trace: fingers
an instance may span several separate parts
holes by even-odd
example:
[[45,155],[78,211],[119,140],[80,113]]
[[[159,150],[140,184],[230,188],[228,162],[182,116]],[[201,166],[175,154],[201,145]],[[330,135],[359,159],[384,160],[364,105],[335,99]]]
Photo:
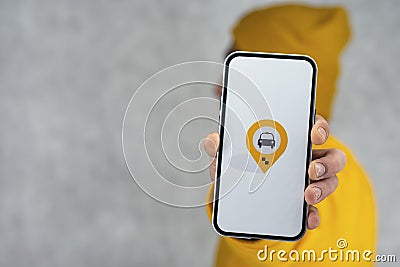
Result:
[[219,133],[215,132],[210,134],[205,138],[204,144],[204,148],[206,152],[210,157],[211,161],[209,169],[210,171],[210,177],[213,182],[215,178],[216,166],[216,155],[218,150],[219,144]]
[[310,163],[308,171],[310,179],[313,180],[319,180],[330,177],[335,175],[343,169],[346,163],[346,156],[344,152],[338,149],[324,149],[322,150],[313,150],[313,161]]
[[[320,150],[313,150],[313,161],[311,162],[308,170],[309,176],[312,182],[305,190],[305,200],[310,205],[308,214],[307,227],[310,229],[315,229],[320,223],[320,219],[317,208],[313,206],[323,200],[335,191],[338,185],[338,179],[336,175],[339,172],[344,168],[346,161],[346,157],[344,152],[338,149],[322,149]],[[316,115],[315,122],[311,132],[311,140],[313,144],[321,145],[325,143],[329,136],[329,126],[326,120],[321,115]]]
[[314,205],[320,202],[335,191],[338,185],[338,180],[337,176],[334,176],[329,178],[318,181],[311,184],[306,188],[305,193],[304,192],[306,202],[310,205]]
[[216,169],[216,158],[214,158],[211,162],[209,168],[210,175],[210,179],[213,183],[215,179]]
[[211,133],[205,138],[204,143],[204,148],[206,152],[209,156],[213,158],[215,157],[218,150],[219,144],[219,134],[216,132],[212,132],[214,133]]
[[223,86],[220,85],[216,86],[216,90],[215,91],[217,96],[220,97],[221,97],[222,93],[222,87]]
[[316,115],[315,120],[315,122],[311,132],[311,140],[313,144],[320,145],[326,142],[327,139],[329,135],[329,126],[327,122],[322,116],[318,115]]
[[307,225],[308,229],[312,230],[319,226],[320,222],[320,218],[318,213],[318,209],[317,208],[313,206],[309,206],[308,210],[308,214]]
[[308,170],[310,179],[314,182],[308,186],[305,192],[305,198],[308,204],[316,204],[320,202],[328,196],[334,192],[338,185],[338,180],[336,174],[342,170],[345,166],[346,158],[345,153],[338,149],[329,149],[325,150],[313,150],[313,157],[316,159],[310,163],[309,170]]

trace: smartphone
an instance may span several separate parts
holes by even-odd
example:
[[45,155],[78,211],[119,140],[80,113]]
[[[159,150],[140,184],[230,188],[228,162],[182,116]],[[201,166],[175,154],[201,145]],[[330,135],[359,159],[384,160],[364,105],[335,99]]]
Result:
[[221,235],[249,239],[271,239],[293,241],[300,239],[306,233],[307,205],[304,198],[304,190],[309,185],[308,169],[312,153],[310,133],[315,119],[315,106],[317,65],[311,57],[305,55],[275,54],[238,51],[227,56],[224,65],[224,72],[220,111],[220,145],[218,149],[212,222],[215,230]]

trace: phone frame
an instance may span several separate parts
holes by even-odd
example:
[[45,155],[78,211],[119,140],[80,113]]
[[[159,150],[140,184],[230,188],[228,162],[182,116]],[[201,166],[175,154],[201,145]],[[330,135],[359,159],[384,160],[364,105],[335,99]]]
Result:
[[288,241],[296,241],[303,237],[306,231],[306,225],[308,214],[308,205],[303,197],[303,214],[301,231],[296,236],[289,236],[267,235],[251,233],[230,232],[222,230],[218,225],[218,213],[220,184],[221,168],[224,132],[227,92],[227,85],[229,73],[229,63],[236,57],[250,57],[283,59],[302,60],[306,61],[311,65],[313,70],[312,79],[312,87],[310,91],[311,95],[308,126],[308,139],[305,177],[304,175],[305,182],[304,191],[310,183],[308,173],[309,164],[311,163],[312,153],[311,131],[315,121],[316,110],[315,107],[316,90],[317,76],[317,66],[315,62],[311,57],[306,55],[290,54],[266,53],[258,52],[236,51],[229,54],[226,58],[224,64],[222,93],[220,103],[219,126],[220,142],[216,162],[216,170],[213,207],[212,220],[212,224],[216,232],[221,235],[239,238],[252,239],[266,239]]

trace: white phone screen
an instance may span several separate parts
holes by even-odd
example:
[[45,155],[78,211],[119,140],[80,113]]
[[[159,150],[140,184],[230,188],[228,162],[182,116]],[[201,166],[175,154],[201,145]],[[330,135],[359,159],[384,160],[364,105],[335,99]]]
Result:
[[308,183],[307,169],[311,155],[310,133],[314,118],[314,109],[316,78],[316,63],[308,56],[240,52],[236,52],[228,56],[225,62],[224,87],[221,103],[220,128],[221,143],[217,161],[217,167],[213,221],[215,229],[222,235],[250,238],[265,238],[289,240],[296,240],[304,234],[307,209],[304,198],[304,190]]

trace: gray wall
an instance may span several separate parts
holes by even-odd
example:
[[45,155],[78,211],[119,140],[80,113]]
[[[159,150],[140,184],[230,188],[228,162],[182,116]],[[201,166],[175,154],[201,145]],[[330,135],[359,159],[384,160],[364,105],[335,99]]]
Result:
[[[172,208],[155,201],[142,192],[132,180],[125,166],[121,146],[121,127],[124,111],[134,91],[149,76],[167,66],[191,60],[208,60],[221,62],[223,52],[229,42],[229,29],[240,14],[254,7],[271,1],[93,1],[25,1],[1,0],[0,5],[0,266],[188,266],[210,266],[216,242],[216,235],[209,224],[203,208],[191,209]],[[400,242],[396,236],[400,222],[398,203],[399,199],[400,181],[397,168],[400,161],[399,122],[400,107],[398,103],[400,92],[398,80],[400,49],[400,4],[397,0],[373,1],[342,1],[349,11],[354,33],[352,42],[343,56],[343,66],[339,92],[332,124],[333,132],[352,148],[370,175],[374,185],[379,207],[379,249],[381,253],[393,254],[400,252]],[[216,125],[206,125],[200,133],[211,131]],[[315,3],[337,2],[320,0]],[[206,172],[202,178],[208,179]]]

